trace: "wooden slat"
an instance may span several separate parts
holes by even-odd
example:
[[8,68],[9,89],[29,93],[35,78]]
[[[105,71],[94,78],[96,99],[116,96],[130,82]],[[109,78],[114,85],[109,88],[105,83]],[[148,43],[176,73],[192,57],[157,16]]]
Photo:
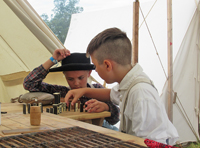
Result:
[[[122,140],[126,141],[130,141],[134,143],[138,144],[142,146],[146,146],[144,142],[144,140],[145,139],[141,138],[127,134],[122,133],[120,132],[105,128],[91,124],[90,124],[76,120],[75,120],[68,118],[60,116],[57,116],[55,120],[63,123],[70,124],[74,126],[78,126],[86,129],[95,131],[106,135],[121,139]],[[50,117],[55,116],[52,114],[46,114]]]
[[21,103],[2,103],[1,106],[1,111],[4,112],[10,113],[23,112],[23,104]]
[[139,30],[139,2],[140,1],[136,0],[137,1],[133,3],[133,32],[132,45],[133,43],[132,49],[133,47],[132,53],[133,51],[132,56],[133,60],[132,61],[132,65],[136,64],[137,62],[138,64],[138,42],[139,32],[138,34]]
[[41,116],[41,125],[45,125],[56,129],[58,128],[62,128],[73,127],[73,125],[65,123],[64,123],[58,119],[55,119],[59,116],[53,114],[47,113],[43,113]]
[[62,116],[64,116],[72,119],[79,120],[95,119],[99,118],[110,117],[111,115],[111,113],[106,111],[99,113],[95,113],[81,112],[64,112],[60,114],[57,115]]
[[39,132],[47,130],[50,130],[50,128],[46,127],[39,127],[35,128],[31,128],[21,129],[7,130],[3,130],[2,132],[4,135],[17,134],[21,133],[22,134],[26,133]]

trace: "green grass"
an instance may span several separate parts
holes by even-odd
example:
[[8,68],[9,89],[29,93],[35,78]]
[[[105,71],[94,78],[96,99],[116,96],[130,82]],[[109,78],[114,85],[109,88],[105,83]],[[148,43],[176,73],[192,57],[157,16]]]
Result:
[[197,143],[190,143],[187,145],[182,147],[185,148],[200,148],[200,143],[199,142]]

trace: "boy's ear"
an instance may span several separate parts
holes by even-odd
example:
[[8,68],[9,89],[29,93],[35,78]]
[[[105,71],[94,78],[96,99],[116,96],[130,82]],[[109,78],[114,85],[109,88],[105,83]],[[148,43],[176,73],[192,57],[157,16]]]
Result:
[[103,63],[107,71],[108,69],[108,71],[112,70],[113,66],[112,68],[112,64],[111,61],[107,60],[103,60],[105,61]]
[[91,69],[88,73],[88,78],[91,74],[92,70]]

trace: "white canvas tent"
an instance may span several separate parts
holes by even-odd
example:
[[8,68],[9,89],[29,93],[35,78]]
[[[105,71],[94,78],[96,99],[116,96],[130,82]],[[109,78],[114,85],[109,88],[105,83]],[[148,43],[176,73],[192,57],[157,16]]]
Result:
[[[27,92],[24,89],[22,84],[25,77],[28,73],[51,57],[53,51],[57,48],[62,48],[64,47],[56,37],[45,24],[26,0],[0,0],[0,62],[0,102],[10,102],[10,99],[18,96]],[[62,74],[63,73],[50,73],[45,80],[45,82],[64,85],[67,85],[66,81]]]
[[[199,0],[176,0],[172,2],[173,24],[173,40],[174,70],[174,91],[177,92],[179,99],[191,123],[190,127],[186,121],[186,120],[177,108],[179,106],[178,100],[173,106],[174,109],[173,114],[173,123],[177,129],[180,137],[179,142],[196,141],[199,139],[198,129],[199,105],[200,94],[199,85],[200,75],[199,64],[199,50],[200,44],[199,40],[200,30],[200,15]],[[152,42],[152,38],[156,46],[156,48],[163,64],[164,70],[167,74],[167,2],[162,0],[159,1],[155,0],[150,0],[145,2],[141,1],[140,4],[141,9],[146,19],[146,22],[150,31],[150,35],[142,17],[141,10],[139,17],[140,18],[139,25],[139,62],[145,71],[153,81],[159,92],[163,101],[166,102],[167,86],[163,87],[167,78],[160,63],[156,52]],[[88,44],[95,35],[107,28],[113,27],[117,27],[126,32],[129,38],[132,40],[132,16],[133,8],[132,3],[128,6],[124,6],[122,7],[83,13],[79,14],[73,14],[69,31],[65,43],[65,47],[69,49],[73,52],[85,52]],[[94,71],[92,74],[98,81],[103,82],[99,77],[97,79],[97,75]]]

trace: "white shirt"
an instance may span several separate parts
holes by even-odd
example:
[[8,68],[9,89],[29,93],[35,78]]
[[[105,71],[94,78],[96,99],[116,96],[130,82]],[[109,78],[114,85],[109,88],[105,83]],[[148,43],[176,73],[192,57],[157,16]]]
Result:
[[[124,113],[126,126],[126,133],[146,139],[146,138],[160,142],[166,144],[166,139],[170,138],[169,139],[169,144],[174,145],[179,136],[177,131],[173,124],[169,120],[164,106],[161,101],[157,91],[154,87],[149,84],[145,83],[139,83],[132,87],[128,95],[127,102]],[[112,102],[120,106],[121,111],[123,105],[122,102],[123,95],[125,94],[132,82],[140,78],[145,78],[149,79],[147,75],[143,71],[143,70],[139,64],[136,64],[126,75],[121,82],[111,89],[110,97]],[[121,102],[120,100],[121,97]]]

